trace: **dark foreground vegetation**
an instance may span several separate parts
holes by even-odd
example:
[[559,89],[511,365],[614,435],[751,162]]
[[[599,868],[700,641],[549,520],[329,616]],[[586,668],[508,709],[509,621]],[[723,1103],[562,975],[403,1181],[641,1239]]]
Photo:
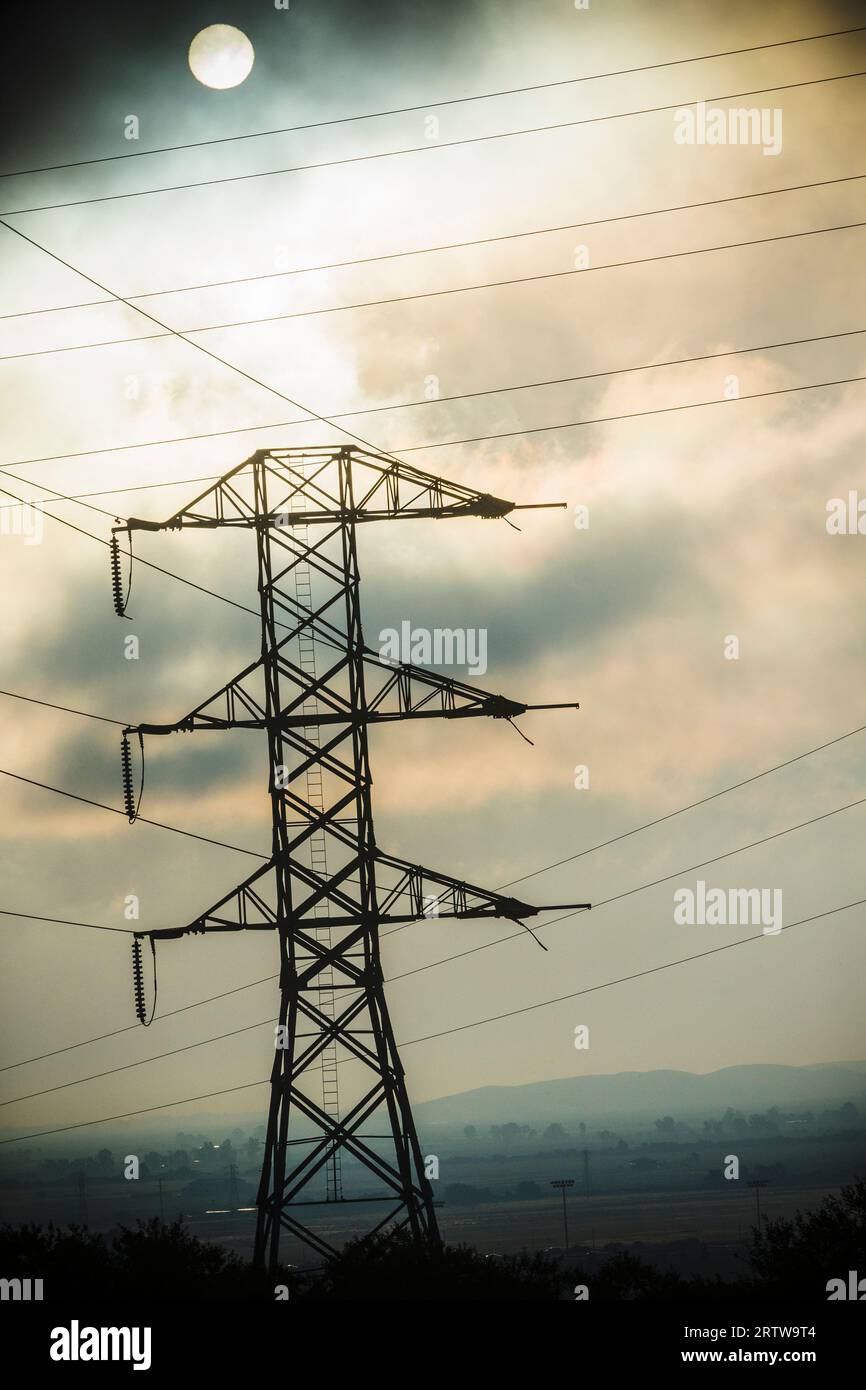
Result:
[[866,1279],[866,1181],[857,1180],[810,1212],[798,1213],[794,1219],[768,1220],[761,1231],[753,1231],[741,1277],[735,1280],[692,1278],[657,1270],[629,1253],[615,1254],[590,1276],[571,1255],[557,1260],[541,1254],[487,1257],[468,1246],[448,1246],[422,1256],[404,1237],[351,1242],[327,1268],[309,1275],[288,1267],[275,1277],[264,1275],[235,1254],[191,1236],[180,1221],[169,1224],[154,1220],[104,1236],[80,1227],[3,1226],[0,1230],[0,1278],[43,1280],[44,1301],[68,1302],[71,1296],[101,1300],[273,1300],[277,1297],[312,1300],[541,1300],[574,1299],[577,1286],[586,1285],[590,1300],[611,1301],[774,1299],[826,1300],[829,1279],[849,1280],[849,1270]]

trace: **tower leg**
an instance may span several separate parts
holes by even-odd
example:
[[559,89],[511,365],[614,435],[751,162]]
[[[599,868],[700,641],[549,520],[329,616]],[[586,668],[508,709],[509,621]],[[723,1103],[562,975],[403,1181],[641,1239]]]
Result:
[[[385,1214],[369,1223],[365,1234],[408,1227],[419,1246],[435,1247],[440,1241],[431,1188],[413,1121],[401,1062],[395,1045],[381,985],[368,986],[360,998],[353,999],[333,1021],[319,1014],[324,1025],[317,1040],[310,1044],[308,1024],[318,1013],[303,987],[294,984],[283,991],[281,1015],[289,1027],[288,1047],[278,1050],[274,1063],[266,1143],[259,1191],[254,1263],[274,1273],[278,1264],[280,1231],[292,1233],[320,1258],[331,1259],[338,1251],[304,1216],[309,1207],[335,1205],[318,1197],[312,1183],[338,1151],[366,1167],[376,1180],[374,1194],[341,1197],[336,1205],[378,1201],[386,1206]],[[343,1117],[337,1120],[310,1096],[320,1072],[318,1062],[323,1048],[337,1042],[342,1060],[363,1062],[368,1072],[360,1097]],[[289,1118],[294,1106],[294,1124],[301,1119],[312,1135],[298,1136],[297,1147],[289,1141]]]

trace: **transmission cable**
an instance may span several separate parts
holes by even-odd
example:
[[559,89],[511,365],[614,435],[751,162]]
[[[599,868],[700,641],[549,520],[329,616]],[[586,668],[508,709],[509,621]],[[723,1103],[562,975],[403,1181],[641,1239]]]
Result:
[[[186,328],[182,334],[201,334],[370,308],[387,306],[526,284],[533,284],[616,269],[656,263],[832,233],[864,228],[866,220],[824,227],[632,259],[459,286],[331,306]],[[0,362],[4,362],[99,349],[141,342],[150,342],[176,336],[176,330],[170,329],[162,333],[131,336],[0,355]],[[329,416],[329,422],[346,416]],[[373,413],[361,410],[358,414]]]
[[1,217],[26,215],[44,211],[92,205],[250,181],[304,172],[311,172],[423,153],[427,153],[576,128],[633,117],[679,110],[701,101],[716,103],[736,100],[740,98],[818,86],[866,76],[866,69],[852,72],[707,97],[695,97],[666,104],[562,121],[448,141],[429,141],[425,144],[261,171],[185,182],[177,184],[24,207],[3,209]]
[[[666,970],[752,942],[764,940],[764,934],[760,933],[670,962],[561,996],[453,1027],[423,1037],[397,1042],[399,1048],[412,1046],[549,1006]],[[71,1130],[114,1121],[253,1088],[269,1084],[269,1079],[263,1079],[205,1094],[160,1104],[121,1114],[80,1122],[46,1131],[0,1140],[0,1144],[23,1142]],[[798,920],[781,927],[782,931],[790,930],[866,903],[866,898]]]
[[439,99],[411,106],[354,114],[293,126],[207,139],[151,149],[137,150],[21,170],[11,170],[0,173],[0,177],[19,177],[129,159],[301,132],[355,122],[426,111],[431,107],[439,108],[524,94],[566,86],[652,71],[664,68],[807,43],[862,32],[866,26],[856,26],[844,29],[677,59],[666,60],[634,67],[452,98]]

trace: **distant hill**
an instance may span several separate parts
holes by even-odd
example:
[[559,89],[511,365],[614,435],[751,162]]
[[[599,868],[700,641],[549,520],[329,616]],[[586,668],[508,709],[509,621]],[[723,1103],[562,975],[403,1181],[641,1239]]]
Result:
[[597,1119],[670,1115],[721,1114],[729,1107],[752,1113],[774,1105],[784,1110],[819,1109],[849,1101],[859,1104],[866,1102],[866,1061],[855,1061],[795,1067],[763,1064],[735,1066],[702,1075],[682,1071],[662,1070],[570,1077],[516,1086],[490,1086],[415,1104],[414,1109],[420,1126],[481,1124],[486,1125],[513,1121],[532,1124]]
[[[785,1111],[822,1110],[851,1100],[866,1116],[866,1061],[847,1061],[796,1067],[760,1064],[729,1067],[702,1075],[675,1069],[568,1077],[522,1085],[485,1087],[412,1104],[421,1133],[436,1127],[461,1129],[466,1125],[488,1126],[512,1121],[538,1127],[559,1121],[569,1132],[577,1122],[656,1119],[662,1116],[719,1118],[728,1107],[750,1113],[776,1106]],[[160,1114],[121,1120],[100,1130],[100,1146],[120,1148],[135,1142],[158,1147],[180,1147],[179,1130],[220,1140],[233,1124],[250,1131],[262,1130],[263,1112],[254,1110],[244,1114],[194,1113],[173,1110],[170,1120]],[[91,1152],[95,1146],[89,1129],[38,1140],[36,1151],[66,1155]],[[31,1127],[0,1127],[0,1137],[15,1139]],[[313,1134],[313,1128],[301,1124],[295,1136]]]

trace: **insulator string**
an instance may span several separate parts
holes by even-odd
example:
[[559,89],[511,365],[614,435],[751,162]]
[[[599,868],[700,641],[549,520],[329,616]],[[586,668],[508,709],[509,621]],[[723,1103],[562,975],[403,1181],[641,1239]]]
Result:
[[126,729],[123,733],[121,741],[121,767],[124,810],[131,825],[136,819],[139,813],[143,795],[145,774],[143,734],[137,730],[140,749],[141,773],[137,804],[133,789],[132,758],[129,734],[132,730]]
[[113,531],[109,542],[112,595],[115,611],[119,617],[128,617],[127,611],[132,583],[132,549],[131,530],[127,529],[129,561],[129,576],[126,594],[124,598],[120,549],[117,533]]
[[152,935],[148,937],[152,953],[153,973],[153,1004],[150,1017],[146,1016],[146,1004],[143,977],[143,967],[141,941],[140,936],[135,936],[132,943],[133,990],[135,1013],[142,1026],[149,1027],[155,1015],[157,999],[157,975],[155,941]]

